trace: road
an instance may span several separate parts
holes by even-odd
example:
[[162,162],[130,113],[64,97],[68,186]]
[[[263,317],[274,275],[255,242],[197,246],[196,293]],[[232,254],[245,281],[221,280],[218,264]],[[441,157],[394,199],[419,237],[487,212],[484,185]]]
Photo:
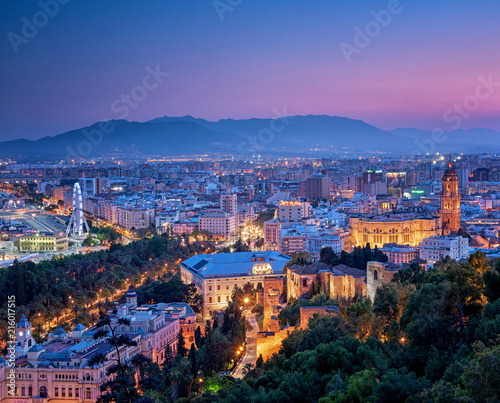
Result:
[[243,369],[248,362],[254,366],[257,358],[256,356],[257,350],[257,334],[259,329],[254,313],[247,316],[249,322],[253,329],[246,334],[247,340],[246,350],[244,356],[238,365],[233,372],[232,376],[240,379],[244,377]]

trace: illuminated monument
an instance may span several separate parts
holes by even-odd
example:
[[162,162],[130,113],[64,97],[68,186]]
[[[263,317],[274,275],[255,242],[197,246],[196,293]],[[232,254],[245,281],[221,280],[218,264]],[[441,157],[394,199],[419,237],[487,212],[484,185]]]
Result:
[[83,200],[80,186],[78,182],[74,184],[73,193],[73,212],[69,223],[66,232],[66,234],[71,236],[72,238],[83,237],[84,233],[84,225],[87,232],[89,232],[89,228],[83,212]]
[[450,160],[448,167],[443,176],[442,183],[442,190],[440,204],[440,214],[442,221],[443,235],[456,234],[460,228],[460,220],[461,216],[460,203],[459,180],[456,171],[453,169],[451,159]]

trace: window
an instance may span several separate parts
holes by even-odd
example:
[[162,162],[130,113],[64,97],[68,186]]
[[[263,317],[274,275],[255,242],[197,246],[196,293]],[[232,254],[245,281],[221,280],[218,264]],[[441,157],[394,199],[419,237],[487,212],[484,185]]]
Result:
[[54,390],[55,397],[58,397],[59,395],[59,388],[56,387]]
[[229,302],[229,296],[226,295],[226,302]]
[[209,285],[208,290],[211,291],[212,291],[212,287],[213,286]]
[[212,303],[212,297],[209,297],[209,303]]
[[217,290],[220,291],[221,287],[220,288],[220,284],[217,285]]
[[374,272],[374,280],[378,280],[378,274],[376,270]]
[[91,392],[90,388],[87,388],[85,392],[85,399],[91,399]]
[[306,287],[307,285],[307,279],[303,279],[303,286]]
[[79,388],[75,388],[75,397],[79,397]]
[[32,386],[29,386],[28,391],[28,396],[30,396],[31,398],[32,394]]
[[65,388],[62,388],[61,393],[62,391],[61,396],[64,397],[66,396],[66,392]]
[[73,395],[72,391],[74,390],[71,388],[69,388],[68,391],[68,397],[72,397]]
[[221,297],[220,296],[217,297],[218,299],[219,304],[221,301]]
[[21,387],[21,396],[25,396],[25,387]]

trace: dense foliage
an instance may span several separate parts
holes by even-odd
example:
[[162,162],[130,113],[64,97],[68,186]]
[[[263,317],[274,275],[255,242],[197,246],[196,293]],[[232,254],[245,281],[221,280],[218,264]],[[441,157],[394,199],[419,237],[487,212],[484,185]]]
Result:
[[349,253],[342,251],[340,256],[336,255],[331,247],[323,248],[320,257],[320,261],[333,266],[342,264],[362,270],[366,270],[368,261],[374,261],[387,262],[388,260],[387,256],[376,247],[372,250],[369,243],[364,247],[355,247],[353,251]]
[[323,402],[427,402],[495,402],[500,400],[500,303],[498,285],[500,274],[500,262],[491,268],[484,255],[477,252],[465,264],[446,259],[427,272],[423,272],[415,265],[399,273],[393,281],[379,288],[374,303],[364,298],[342,307],[338,316],[313,317],[310,321],[308,330],[295,330],[283,342],[280,352],[262,365],[254,369],[241,381],[236,382],[216,394],[209,391],[192,398],[191,402]]
[[[0,300],[2,304],[0,311],[2,318],[6,318],[6,303],[8,295],[15,295],[19,313],[24,313],[34,326],[46,325],[56,318],[57,321],[72,311],[74,317],[90,307],[101,304],[104,309],[106,301],[111,301],[117,297],[119,291],[124,291],[130,287],[142,284],[148,285],[156,278],[169,279],[177,269],[177,264],[196,253],[205,252],[205,247],[189,244],[183,247],[178,239],[165,237],[155,237],[134,242],[125,246],[113,245],[107,250],[86,254],[75,255],[44,261],[37,264],[30,262],[16,263],[4,270],[0,271]],[[90,319],[88,315],[79,319],[86,325]],[[6,324],[0,320],[0,327],[5,328]]]

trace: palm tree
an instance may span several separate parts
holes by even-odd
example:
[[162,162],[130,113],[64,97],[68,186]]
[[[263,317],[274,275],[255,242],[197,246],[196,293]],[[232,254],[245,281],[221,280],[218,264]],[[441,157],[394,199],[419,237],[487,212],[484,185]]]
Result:
[[169,370],[167,375],[172,385],[172,391],[174,402],[178,400],[180,383],[183,381],[188,384],[188,391],[189,393],[193,380],[193,376],[191,372],[191,364],[189,360],[185,358],[182,358],[177,366],[174,367]]

